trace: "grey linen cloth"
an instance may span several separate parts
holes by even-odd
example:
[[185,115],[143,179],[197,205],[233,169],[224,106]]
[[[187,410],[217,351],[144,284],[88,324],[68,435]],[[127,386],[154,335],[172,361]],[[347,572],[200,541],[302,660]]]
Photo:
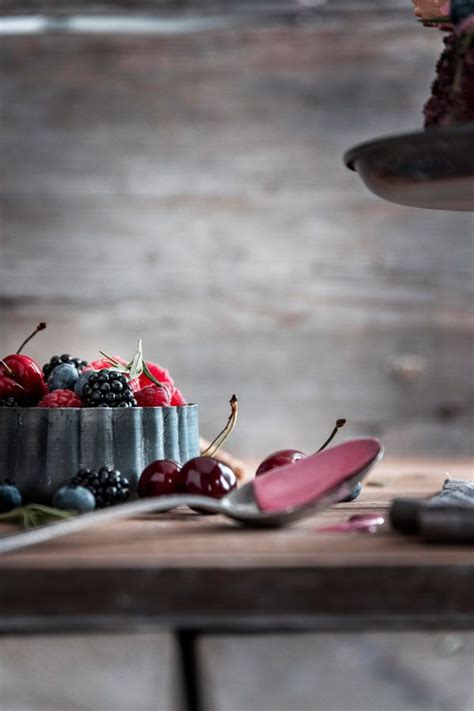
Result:
[[457,479],[447,479],[439,493],[427,499],[400,498],[394,499],[389,510],[392,527],[402,533],[419,535],[426,542],[474,542],[474,480],[468,481]]
[[437,495],[428,500],[427,505],[433,506],[442,505],[449,505],[474,507],[474,481],[468,481],[457,479],[446,479],[444,483],[443,488]]

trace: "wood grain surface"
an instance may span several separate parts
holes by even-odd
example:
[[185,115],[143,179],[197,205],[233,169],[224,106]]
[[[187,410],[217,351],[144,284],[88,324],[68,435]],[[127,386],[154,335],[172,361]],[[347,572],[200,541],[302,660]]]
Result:
[[[184,510],[104,526],[0,558],[0,626],[9,630],[26,618],[31,626],[42,620],[53,626],[67,624],[92,625],[96,622],[122,624],[128,620],[151,619],[160,624],[204,627],[269,625],[312,626],[343,618],[350,624],[381,622],[399,624],[409,619],[418,624],[474,624],[472,588],[474,581],[474,550],[469,546],[447,546],[425,545],[390,531],[388,524],[375,535],[318,533],[317,526],[346,519],[355,512],[384,511],[393,495],[423,496],[438,492],[447,473],[444,464],[421,462],[383,464],[370,476],[359,501],[333,507],[330,511],[283,530],[244,530],[219,517],[198,515]],[[472,478],[473,464],[468,461],[448,466],[451,474]]]
[[310,451],[317,447],[337,417],[348,417],[347,436],[382,435],[392,455],[472,456],[472,216],[403,208],[376,200],[342,164],[342,152],[352,144],[382,134],[418,128],[441,43],[440,33],[417,27],[410,8],[385,16],[376,10],[377,3],[361,3],[357,11],[330,13],[324,21],[273,24],[172,37],[24,35],[2,37],[0,52],[0,152],[4,168],[0,177],[0,337],[3,351],[10,353],[39,320],[48,320],[49,330],[31,346],[30,353],[42,361],[58,351],[94,358],[100,348],[130,356],[142,335],[146,354],[170,367],[188,399],[201,403],[202,434],[211,438],[225,422],[227,400],[234,391],[240,396],[241,418],[232,443],[236,455],[257,458],[285,445]]

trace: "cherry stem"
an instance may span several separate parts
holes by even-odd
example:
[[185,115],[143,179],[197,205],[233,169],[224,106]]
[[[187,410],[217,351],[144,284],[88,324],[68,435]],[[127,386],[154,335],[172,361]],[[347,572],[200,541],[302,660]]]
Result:
[[216,437],[202,453],[202,456],[206,456],[213,457],[230,435],[235,427],[238,416],[238,400],[235,394],[230,398],[231,413],[225,426]]
[[45,329],[46,327],[46,323],[44,322],[40,322],[37,326],[35,330],[28,336],[20,346],[16,353],[17,355],[20,354],[23,349],[28,342],[39,332]]
[[319,452],[325,449],[330,443],[334,438],[339,430],[340,429],[346,424],[347,420],[343,418],[339,418],[336,422],[335,426],[331,433],[327,439],[317,451],[318,452]]
[[13,371],[4,360],[0,359],[0,362],[4,367],[7,371],[9,375],[13,375]]

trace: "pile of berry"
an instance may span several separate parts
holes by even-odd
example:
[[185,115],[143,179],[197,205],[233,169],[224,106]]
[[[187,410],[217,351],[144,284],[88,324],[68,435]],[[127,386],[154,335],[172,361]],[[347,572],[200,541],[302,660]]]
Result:
[[[118,471],[102,466],[99,470],[82,469],[72,478],[69,484],[61,487],[55,494],[53,500],[54,507],[65,510],[74,510],[80,513],[85,513],[93,510],[112,506],[124,502],[128,499],[130,491],[129,480]],[[17,486],[9,480],[0,481],[0,515],[22,506],[22,495]]]
[[[40,323],[32,335],[25,340],[16,353],[0,359],[0,407],[33,407],[56,408],[107,407],[156,407],[185,405],[186,401],[180,391],[175,385],[169,371],[152,362],[141,360],[144,368],[135,369],[135,377],[131,377],[132,366],[120,357],[103,358],[90,363],[67,354],[55,355],[42,367],[31,357],[21,354],[21,350],[34,335],[45,328],[46,324]],[[141,346],[139,353],[141,359]]]
[[103,466],[96,470],[88,469],[81,469],[71,480],[70,484],[62,487],[57,491],[53,500],[54,506],[61,509],[74,509],[80,512],[86,512],[98,508],[104,508],[125,502],[129,498],[130,486],[128,479],[122,475],[120,471]]

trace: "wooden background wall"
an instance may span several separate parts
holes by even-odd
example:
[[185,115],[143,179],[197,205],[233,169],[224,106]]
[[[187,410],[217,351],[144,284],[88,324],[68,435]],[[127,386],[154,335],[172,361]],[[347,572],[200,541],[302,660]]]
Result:
[[321,442],[337,416],[351,420],[345,435],[376,434],[386,439],[389,454],[472,455],[473,400],[472,395],[472,215],[418,210],[387,204],[371,195],[342,164],[343,151],[356,142],[382,134],[421,127],[421,107],[427,97],[442,36],[417,25],[407,8],[387,15],[367,9],[291,23],[263,23],[177,36],[89,36],[60,34],[0,36],[0,336],[3,353],[11,352],[39,320],[48,320],[48,330],[31,345],[31,354],[42,359],[65,351],[93,359],[99,348],[129,356],[141,335],[148,356],[168,365],[188,398],[201,404],[202,431],[211,437],[225,421],[229,396],[235,391],[241,400],[241,418],[230,448],[244,456],[257,457],[285,445],[311,450]]

